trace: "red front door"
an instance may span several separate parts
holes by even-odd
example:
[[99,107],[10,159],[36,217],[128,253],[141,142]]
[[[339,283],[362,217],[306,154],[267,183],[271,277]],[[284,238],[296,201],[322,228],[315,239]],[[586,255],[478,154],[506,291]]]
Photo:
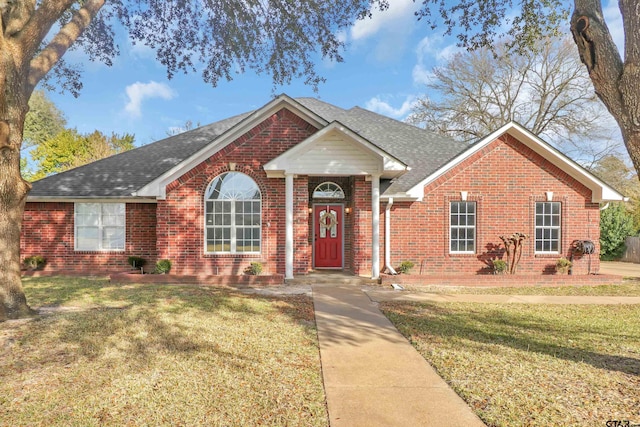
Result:
[[314,205],[314,266],[317,268],[343,268],[343,205]]

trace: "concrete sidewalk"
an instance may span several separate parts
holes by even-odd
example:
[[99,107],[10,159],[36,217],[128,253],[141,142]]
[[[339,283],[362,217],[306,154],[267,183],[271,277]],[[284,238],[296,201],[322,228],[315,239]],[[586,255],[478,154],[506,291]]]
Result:
[[393,301],[434,302],[466,302],[489,303],[511,303],[534,304],[556,304],[589,305],[595,304],[599,305],[624,304],[640,304],[640,297],[612,296],[559,296],[537,295],[502,295],[480,294],[439,294],[433,293],[401,291],[382,289],[369,289],[364,291],[373,302]]
[[313,298],[319,339],[322,369],[331,427],[350,426],[485,426],[482,422],[396,329],[362,290],[352,285],[313,285]]

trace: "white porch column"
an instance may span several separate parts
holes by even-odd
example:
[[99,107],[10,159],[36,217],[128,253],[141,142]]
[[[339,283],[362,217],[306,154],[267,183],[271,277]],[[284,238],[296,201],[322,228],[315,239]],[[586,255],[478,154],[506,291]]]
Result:
[[285,279],[293,279],[294,248],[293,227],[293,197],[294,175],[290,173],[285,173],[285,206],[286,218],[285,241]]
[[371,182],[372,222],[372,279],[376,279],[379,278],[380,266],[380,235],[379,231],[380,209],[380,175],[372,175]]

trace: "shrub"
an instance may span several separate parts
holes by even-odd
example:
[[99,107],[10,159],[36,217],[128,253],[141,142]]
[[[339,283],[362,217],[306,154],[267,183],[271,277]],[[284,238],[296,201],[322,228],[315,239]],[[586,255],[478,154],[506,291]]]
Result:
[[506,261],[500,259],[496,259],[492,261],[493,265],[493,270],[494,274],[505,274],[507,271],[507,265]]
[[558,273],[563,274],[567,274],[572,266],[572,262],[567,259],[563,257],[561,257],[556,261],[555,268]]
[[397,272],[400,273],[408,274],[414,266],[415,264],[411,261],[402,261],[400,265],[397,269]]
[[46,262],[45,258],[39,255],[33,255],[35,256],[26,257],[23,262],[24,262],[25,267],[31,270],[39,270],[43,268]]
[[164,274],[168,273],[171,269],[172,265],[171,261],[167,259],[162,259],[157,261],[155,269],[155,272],[159,274]]
[[245,269],[245,273],[249,275],[259,275],[263,272],[263,267],[262,263],[258,262],[251,262],[249,266]]
[[146,261],[144,258],[136,256],[129,256],[128,259],[128,264],[132,266],[134,268],[139,268],[145,265]]
[[633,218],[627,211],[623,203],[612,203],[609,207],[601,212],[600,223],[600,258],[603,260],[612,260],[619,259],[625,250],[625,243],[626,237],[634,234]]

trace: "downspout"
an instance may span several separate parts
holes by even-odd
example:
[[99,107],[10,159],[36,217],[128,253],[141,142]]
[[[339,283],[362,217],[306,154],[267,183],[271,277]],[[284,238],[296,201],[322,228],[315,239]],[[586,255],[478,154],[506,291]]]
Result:
[[393,204],[393,197],[389,197],[385,210],[385,271],[392,275],[398,275],[391,265],[390,254],[390,250],[391,246],[390,241],[390,220],[391,208]]

